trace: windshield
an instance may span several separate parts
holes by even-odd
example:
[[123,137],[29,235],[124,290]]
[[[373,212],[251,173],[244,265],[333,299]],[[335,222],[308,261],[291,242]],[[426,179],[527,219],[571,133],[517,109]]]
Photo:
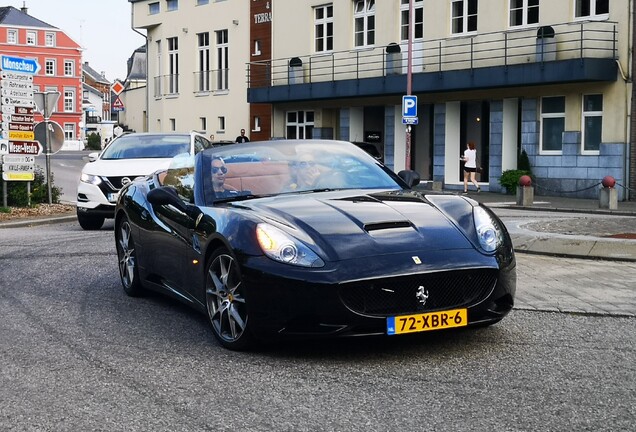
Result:
[[307,193],[328,190],[357,189],[402,189],[404,186],[397,176],[368,154],[351,143],[339,141],[311,140],[279,140],[272,141],[230,145],[205,150],[196,157],[195,172],[201,198],[208,206],[214,202],[284,194]]
[[122,136],[113,141],[104,151],[101,156],[102,160],[134,159],[147,158],[171,158],[182,153],[190,153],[190,135],[169,135],[151,134],[147,135],[143,134],[131,134]]

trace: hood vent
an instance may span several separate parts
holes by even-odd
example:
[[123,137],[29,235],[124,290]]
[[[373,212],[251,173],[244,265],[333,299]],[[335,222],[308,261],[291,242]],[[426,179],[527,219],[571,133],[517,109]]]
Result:
[[382,230],[395,229],[406,228],[410,228],[411,226],[410,222],[406,221],[393,221],[391,222],[383,222],[368,224],[363,225],[364,230],[368,232]]

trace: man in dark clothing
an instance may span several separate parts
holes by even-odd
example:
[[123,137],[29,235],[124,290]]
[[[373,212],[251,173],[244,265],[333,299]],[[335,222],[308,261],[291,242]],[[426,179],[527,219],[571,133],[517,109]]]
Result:
[[250,142],[250,139],[246,136],[245,135],[245,129],[241,129],[240,133],[242,134],[236,138],[235,142],[238,143],[243,143]]

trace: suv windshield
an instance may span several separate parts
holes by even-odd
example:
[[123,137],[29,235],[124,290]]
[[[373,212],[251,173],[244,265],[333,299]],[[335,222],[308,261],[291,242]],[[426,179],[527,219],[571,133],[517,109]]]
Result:
[[122,136],[113,141],[104,151],[100,159],[105,160],[152,158],[171,158],[182,153],[190,153],[190,135],[138,135],[132,134]]

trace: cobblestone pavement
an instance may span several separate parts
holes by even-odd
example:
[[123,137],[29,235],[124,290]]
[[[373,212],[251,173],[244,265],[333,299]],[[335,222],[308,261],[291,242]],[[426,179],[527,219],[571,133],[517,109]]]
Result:
[[569,235],[577,235],[601,237],[628,238],[632,238],[636,239],[636,218],[632,217],[603,217],[596,215],[582,215],[573,220],[573,218],[559,218],[556,214],[554,217],[540,221],[533,222],[523,225],[524,228],[538,232],[555,233]]
[[515,301],[515,309],[536,310],[575,313],[590,313],[595,314],[636,317],[636,283],[634,279],[636,272],[636,262],[617,262],[602,260],[563,258],[522,253],[517,255],[517,295]]

